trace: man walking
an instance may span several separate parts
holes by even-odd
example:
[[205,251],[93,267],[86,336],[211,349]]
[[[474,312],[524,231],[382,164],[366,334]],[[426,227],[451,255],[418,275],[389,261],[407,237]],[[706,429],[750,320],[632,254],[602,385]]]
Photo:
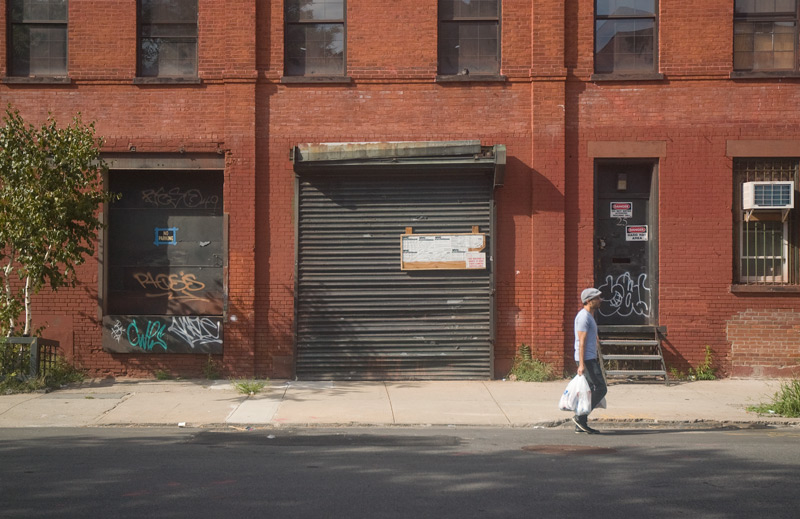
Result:
[[[607,388],[598,356],[598,335],[597,326],[594,316],[602,301],[600,291],[595,288],[587,288],[581,292],[581,300],[583,307],[576,316],[574,323],[575,340],[574,344],[575,352],[575,360],[578,366],[577,371],[578,375],[584,375],[592,392],[591,409],[594,409],[607,393]],[[597,434],[600,432],[588,426],[588,415],[575,415],[572,419],[576,426],[575,433],[582,433]]]

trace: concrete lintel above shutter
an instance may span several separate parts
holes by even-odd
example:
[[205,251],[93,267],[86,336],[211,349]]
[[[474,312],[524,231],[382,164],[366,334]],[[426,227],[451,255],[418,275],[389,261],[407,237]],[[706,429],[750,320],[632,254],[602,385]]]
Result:
[[300,144],[292,148],[291,157],[296,172],[304,172],[359,166],[420,166],[434,168],[445,167],[470,168],[483,168],[494,171],[494,186],[503,185],[506,156],[506,145],[482,146],[478,140],[464,140],[462,141],[412,141],[378,142],[324,143],[314,143]]

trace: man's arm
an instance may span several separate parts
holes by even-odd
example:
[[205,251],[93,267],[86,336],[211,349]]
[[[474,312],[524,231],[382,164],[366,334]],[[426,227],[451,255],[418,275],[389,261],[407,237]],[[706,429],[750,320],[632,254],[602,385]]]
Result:
[[585,353],[585,343],[587,335],[587,332],[583,331],[578,331],[577,334],[579,342],[579,363],[577,371],[577,375],[582,375],[585,369],[584,359]]

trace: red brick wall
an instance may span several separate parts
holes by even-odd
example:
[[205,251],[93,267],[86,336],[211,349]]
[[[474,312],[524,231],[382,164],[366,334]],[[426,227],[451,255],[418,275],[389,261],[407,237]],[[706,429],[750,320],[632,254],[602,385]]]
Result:
[[[32,122],[42,121],[50,111],[63,122],[80,110],[106,140],[105,151],[172,152],[225,151],[225,211],[230,214],[230,312],[238,319],[225,325],[225,354],[221,358],[227,374],[292,376],[294,334],[294,179],[289,148],[304,142],[480,139],[482,143],[508,145],[506,185],[496,191],[497,219],[495,376],[504,376],[520,343],[560,369],[571,367],[573,318],[580,289],[593,284],[594,159],[589,155],[589,142],[662,141],[667,151],[658,160],[660,323],[668,328],[667,363],[681,370],[700,364],[709,345],[721,370],[736,375],[784,374],[797,366],[796,333],[800,294],[731,294],[734,261],[731,157],[726,156],[726,141],[740,139],[800,140],[797,79],[732,80],[732,3],[728,0],[660,2],[659,69],[666,79],[647,81],[593,81],[594,2],[574,0],[504,0],[502,8],[502,82],[436,83],[437,53],[436,3],[413,0],[347,0],[347,71],[352,84],[283,84],[283,2],[267,0],[200,1],[199,85],[136,85],[135,0],[70,2],[69,65],[72,85],[0,84],[0,103],[11,101]],[[187,355],[114,355],[102,352],[97,317],[98,263],[92,260],[80,269],[83,286],[36,299],[39,315],[66,344],[65,351],[96,374],[145,376],[158,369],[197,376],[207,358]],[[5,34],[0,40],[0,70],[6,67]],[[5,30],[5,2],[0,2],[0,30]]]

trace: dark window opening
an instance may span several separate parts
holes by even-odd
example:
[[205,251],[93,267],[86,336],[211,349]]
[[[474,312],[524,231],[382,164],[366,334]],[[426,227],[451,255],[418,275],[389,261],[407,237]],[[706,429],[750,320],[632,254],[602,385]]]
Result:
[[197,77],[198,12],[196,0],[139,0],[139,31],[138,76],[143,77]]
[[647,73],[656,71],[657,43],[657,0],[597,0],[595,16],[595,73]]
[[733,68],[737,71],[798,71],[797,55],[798,33],[798,0],[736,0],[734,6],[734,59]]
[[500,69],[500,0],[439,0],[439,32],[438,41],[439,75],[497,75]]
[[345,71],[345,0],[287,0],[285,4],[286,29],[285,34],[285,75],[290,76],[343,76]]
[[8,40],[9,76],[62,76],[67,74],[67,34],[68,4],[67,0],[8,0]]

